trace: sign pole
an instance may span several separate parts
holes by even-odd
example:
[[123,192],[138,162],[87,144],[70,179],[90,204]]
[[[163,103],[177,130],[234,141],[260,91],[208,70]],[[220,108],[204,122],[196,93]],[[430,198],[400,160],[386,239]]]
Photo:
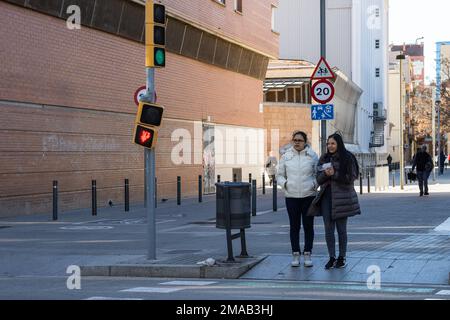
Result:
[[[148,260],[156,260],[156,236],[155,201],[155,152],[154,148],[149,149],[145,147],[145,179],[146,183],[145,188],[146,209],[148,236]],[[153,103],[155,87],[154,74],[154,68],[146,68],[147,72],[147,94],[145,97],[148,102]]]
[[[326,57],[326,0],[320,0],[320,9],[321,41],[321,57],[325,59]],[[326,146],[326,142],[327,132],[326,121],[322,120],[321,123],[321,132],[320,136],[321,146],[321,155],[325,154],[327,150]]]

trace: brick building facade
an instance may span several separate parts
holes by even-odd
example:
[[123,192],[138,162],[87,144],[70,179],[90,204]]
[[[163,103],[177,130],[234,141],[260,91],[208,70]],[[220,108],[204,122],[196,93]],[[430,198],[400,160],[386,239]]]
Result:
[[[143,149],[131,143],[136,109],[133,99],[134,90],[145,84],[143,2],[126,0],[75,0],[71,1],[9,0],[0,2],[0,39],[2,46],[0,53],[0,152],[0,216],[50,212],[52,200],[52,180],[59,180],[60,211],[90,207],[90,180],[97,180],[99,206],[107,205],[110,199],[115,205],[123,202],[123,180],[129,178],[131,202],[143,202]],[[235,12],[232,2],[223,5],[213,0],[199,1],[164,0],[168,14],[167,33],[167,68],[156,70],[156,87],[159,103],[165,106],[165,115],[156,152],[156,163],[158,182],[158,198],[174,198],[176,190],[176,176],[182,176],[182,196],[197,194],[198,175],[205,175],[204,155],[205,143],[203,136],[205,128],[215,126],[263,130],[264,118],[260,108],[263,98],[262,87],[268,60],[278,55],[278,35],[271,30],[271,14],[277,0],[251,0],[246,2],[241,13]],[[192,160],[178,165],[173,162],[173,149],[180,141],[174,133],[178,128],[191,134]],[[66,27],[65,10],[70,3],[79,5],[82,12],[82,30],[70,30]],[[213,173],[231,177],[234,164],[222,166]],[[258,163],[246,170],[259,176]]]

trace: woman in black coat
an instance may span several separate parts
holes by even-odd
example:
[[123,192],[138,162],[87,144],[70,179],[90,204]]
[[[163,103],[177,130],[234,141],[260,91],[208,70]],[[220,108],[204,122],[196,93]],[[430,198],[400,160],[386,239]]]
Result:
[[[328,137],[327,144],[327,153],[322,156],[319,161],[318,172],[316,178],[321,187],[321,194],[320,209],[317,215],[322,215],[324,222],[327,246],[330,258],[328,262],[325,266],[326,269],[335,268],[342,268],[346,266],[347,234],[347,218],[361,213],[357,194],[354,188],[354,181],[359,177],[359,169],[357,161],[353,154],[346,150],[342,137],[336,133]],[[335,247],[335,229],[337,229],[339,240],[339,256],[336,260]]]

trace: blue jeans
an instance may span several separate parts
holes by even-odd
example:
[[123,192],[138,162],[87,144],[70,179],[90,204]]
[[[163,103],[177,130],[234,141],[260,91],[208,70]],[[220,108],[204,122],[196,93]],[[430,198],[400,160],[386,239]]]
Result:
[[290,225],[290,237],[292,252],[300,252],[300,234],[301,224],[303,221],[305,243],[304,248],[304,252],[311,252],[313,247],[314,233],[314,217],[307,216],[307,212],[311,203],[315,197],[308,197],[304,198],[286,198],[286,205],[289,217]]
[[424,186],[425,188],[425,193],[428,193],[428,179],[430,175],[431,171],[417,171],[417,176],[419,184],[420,193],[423,194],[424,192]]

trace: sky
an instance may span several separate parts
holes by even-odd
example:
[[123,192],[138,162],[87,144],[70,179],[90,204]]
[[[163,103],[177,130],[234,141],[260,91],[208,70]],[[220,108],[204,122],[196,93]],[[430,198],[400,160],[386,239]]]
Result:
[[405,44],[415,43],[417,38],[425,37],[417,43],[424,42],[425,46],[425,71],[426,83],[428,83],[436,78],[436,67],[435,63],[436,55],[436,42],[443,41],[450,41],[450,1],[446,0],[389,0],[389,43],[400,44],[407,43]]

